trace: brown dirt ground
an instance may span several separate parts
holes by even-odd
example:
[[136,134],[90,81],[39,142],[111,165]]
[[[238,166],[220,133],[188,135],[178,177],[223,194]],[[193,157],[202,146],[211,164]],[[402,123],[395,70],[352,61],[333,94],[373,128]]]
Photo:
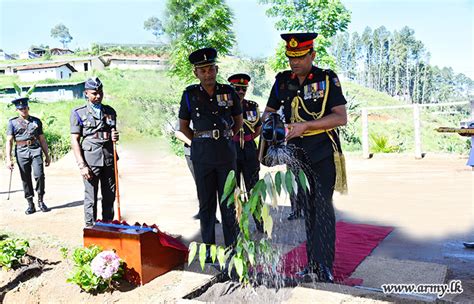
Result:
[[[474,251],[462,248],[461,241],[474,241],[474,219],[473,172],[465,165],[466,159],[456,156],[428,154],[423,160],[415,160],[411,155],[377,155],[371,160],[362,159],[356,155],[347,155],[350,194],[346,196],[334,196],[338,219],[373,224],[395,226],[395,231],[374,251],[372,255],[411,260],[433,262],[448,265],[450,272],[448,279],[459,279],[463,281],[464,293],[454,298],[455,301],[465,302],[474,301]],[[63,247],[73,248],[82,244],[83,213],[82,205],[83,185],[72,155],[68,155],[46,169],[46,202],[53,210],[48,213],[36,213],[29,216],[23,215],[26,206],[17,169],[14,170],[11,199],[6,201],[9,173],[6,169],[0,170],[0,232],[29,239],[33,247],[28,253],[46,262],[43,271],[18,284],[4,296],[4,303],[25,303],[134,302],[175,302],[185,295],[187,273],[179,270],[163,276],[140,288],[125,287],[110,294],[92,296],[80,291],[78,287],[64,281],[71,268],[70,264],[62,260],[59,249]],[[132,223],[136,221],[159,225],[163,231],[182,235],[184,241],[199,240],[199,222],[191,218],[198,211],[194,184],[184,160],[172,155],[163,144],[139,143],[119,148],[121,159],[119,163],[122,218]],[[15,274],[0,277],[0,290]],[[284,201],[278,213],[283,216],[287,213],[289,203]],[[217,226],[218,242],[222,243],[221,228]],[[284,219],[274,223],[281,228],[286,223]],[[299,239],[304,239],[304,233],[299,233]]]

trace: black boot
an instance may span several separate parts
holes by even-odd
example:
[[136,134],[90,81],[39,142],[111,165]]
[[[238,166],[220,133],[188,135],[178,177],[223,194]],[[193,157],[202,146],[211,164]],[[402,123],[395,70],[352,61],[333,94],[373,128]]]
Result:
[[292,221],[290,220],[295,220],[301,218],[302,218],[301,212],[299,211],[292,211],[287,218],[287,220]]
[[38,195],[38,208],[43,212],[48,212],[49,210],[49,208],[44,204],[43,199],[43,195]]
[[33,198],[27,198],[28,206],[27,211],[26,209],[25,214],[29,215],[30,214],[35,213],[36,211],[33,200]]
[[296,273],[296,275],[297,279],[303,282],[309,283],[310,282],[315,282],[334,283],[334,278],[332,273],[330,269],[324,265],[319,263],[317,265],[312,267],[310,266],[307,267],[303,270]]

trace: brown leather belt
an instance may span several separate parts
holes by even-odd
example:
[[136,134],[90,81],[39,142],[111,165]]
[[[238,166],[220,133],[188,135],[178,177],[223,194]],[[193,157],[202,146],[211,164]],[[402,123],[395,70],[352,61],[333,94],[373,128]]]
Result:
[[110,137],[110,132],[102,131],[98,132],[96,132],[96,133],[90,136],[90,138],[94,138],[99,139],[108,140]]
[[20,147],[25,146],[30,146],[38,143],[38,140],[36,138],[32,139],[23,141],[17,140],[16,142],[16,146]]
[[222,131],[218,129],[213,129],[215,130],[199,131],[194,131],[194,133],[193,137],[196,138],[211,138],[216,140],[222,137],[231,138],[233,134],[232,131],[233,130],[226,130]]

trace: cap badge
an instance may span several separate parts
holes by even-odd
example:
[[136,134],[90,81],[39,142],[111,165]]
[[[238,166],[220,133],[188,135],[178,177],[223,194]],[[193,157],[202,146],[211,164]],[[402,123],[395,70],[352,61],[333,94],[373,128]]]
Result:
[[294,39],[296,38],[291,38],[291,40],[289,42],[289,46],[293,48],[294,48],[298,46],[298,42]]

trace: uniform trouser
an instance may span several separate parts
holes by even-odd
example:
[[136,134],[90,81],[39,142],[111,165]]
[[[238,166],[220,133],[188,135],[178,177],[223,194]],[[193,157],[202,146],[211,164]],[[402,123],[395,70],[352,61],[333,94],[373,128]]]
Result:
[[[254,187],[257,182],[259,178],[260,164],[257,158],[253,160],[237,159],[236,174],[237,184],[241,187],[241,176],[243,176],[245,187],[246,192],[250,194],[250,190]],[[253,218],[257,224],[257,220],[254,215]]]
[[114,216],[115,186],[115,174],[113,166],[99,166],[101,167],[91,166],[90,168],[93,173],[92,179],[88,180],[84,179],[85,193],[84,204],[85,224],[89,225],[93,224],[97,219],[97,200],[99,185],[100,180],[100,184],[102,199],[102,219],[105,221],[109,221],[113,220]]
[[26,152],[18,153],[17,151],[16,156],[17,162],[20,172],[24,193],[26,199],[34,197],[34,193],[33,188],[31,174],[33,169],[33,174],[35,181],[35,189],[38,195],[44,195],[45,191],[45,176],[44,171],[42,154],[32,155],[32,153],[28,151],[28,155],[22,156]]
[[[218,200],[222,197],[225,183],[228,173],[236,167],[234,162],[218,165],[204,164],[193,161],[194,170],[199,201],[200,224],[202,240],[204,244],[215,244],[215,217]],[[235,213],[235,209],[233,205],[227,207],[227,201],[219,203],[222,219],[222,223],[225,245],[230,246],[234,245],[238,232],[238,228]]]
[[309,195],[303,196],[302,201],[298,201],[301,205],[305,218],[305,225],[307,237],[307,247],[308,266],[313,267],[320,263],[332,269],[335,252],[335,213],[332,200],[334,189],[336,174],[334,160],[332,155],[322,160],[312,164],[308,167],[303,168],[309,180],[311,191]]

